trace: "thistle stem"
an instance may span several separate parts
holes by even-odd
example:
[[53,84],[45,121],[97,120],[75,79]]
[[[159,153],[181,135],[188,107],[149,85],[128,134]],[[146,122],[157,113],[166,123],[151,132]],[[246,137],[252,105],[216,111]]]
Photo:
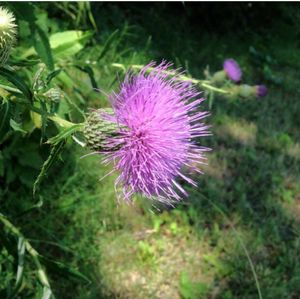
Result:
[[[201,80],[189,77],[190,76],[183,75],[179,75],[178,78],[183,81],[188,81],[198,85],[205,89],[206,89],[220,93],[224,94],[228,94],[230,92],[229,91],[215,87],[216,86],[211,85],[211,82],[208,80]],[[112,66],[115,67],[120,68],[124,71],[126,71],[126,69],[125,65],[118,63],[113,63]],[[145,66],[143,65],[132,65],[130,66],[132,69],[136,69],[139,70],[141,69]],[[171,76],[173,76],[177,73],[171,71],[163,70],[165,71],[161,71],[161,72]],[[150,67],[146,70],[151,71],[155,70],[155,68],[151,67]]]

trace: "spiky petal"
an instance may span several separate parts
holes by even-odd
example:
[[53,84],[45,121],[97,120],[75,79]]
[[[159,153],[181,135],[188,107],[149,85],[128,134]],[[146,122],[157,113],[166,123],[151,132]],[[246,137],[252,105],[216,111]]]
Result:
[[15,18],[13,14],[5,8],[1,7],[0,8],[0,66],[4,65],[5,64],[16,41],[16,29]]
[[[119,176],[116,181],[116,190],[120,184],[122,188],[122,194],[118,194],[124,199],[129,200],[134,193],[140,193],[149,198],[168,203],[181,199],[186,192],[178,182],[178,178],[183,179],[196,187],[195,182],[183,173],[183,168],[192,167],[195,163],[202,164],[204,159],[203,153],[209,149],[198,145],[198,138],[209,135],[207,128],[201,121],[209,113],[199,111],[199,107],[203,100],[198,92],[190,82],[181,82],[177,72],[173,72],[173,76],[170,77],[169,64],[163,63],[156,67],[153,63],[142,69],[138,75],[127,74],[124,81],[121,85],[120,92],[110,95],[115,116],[111,121],[116,122],[118,129],[118,136],[110,139],[112,150],[107,152],[103,163],[113,162],[115,170],[119,171]],[[120,144],[120,148],[115,150],[116,144]]]

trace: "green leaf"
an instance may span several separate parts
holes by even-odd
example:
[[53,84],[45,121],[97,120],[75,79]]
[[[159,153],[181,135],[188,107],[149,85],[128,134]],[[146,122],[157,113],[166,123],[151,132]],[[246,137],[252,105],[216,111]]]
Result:
[[50,154],[47,160],[45,161],[39,174],[33,185],[33,196],[35,196],[36,192],[37,191],[42,180],[47,173],[50,168],[53,164],[58,158],[59,155],[62,151],[66,143],[66,141],[64,140],[60,142],[52,147]]
[[9,59],[9,65],[15,66],[19,66],[24,67],[28,66],[28,67],[36,65],[41,62],[39,61],[41,60],[35,59],[17,59],[13,57]]
[[60,133],[53,137],[48,140],[47,143],[54,145],[56,145],[64,140],[70,136],[75,132],[80,130],[82,128],[83,124],[81,122],[80,124],[76,124],[61,131]]
[[114,31],[109,37],[106,41],[104,45],[103,49],[100,54],[98,58],[98,61],[102,59],[108,51],[112,43],[116,38],[118,35],[119,31],[118,29]]
[[43,291],[42,298],[40,299],[50,299],[52,294],[52,292],[50,288],[46,286],[44,286]]
[[18,131],[23,133],[27,133],[26,131],[22,129],[22,124],[17,123],[17,122],[12,119],[10,119],[10,126],[12,127],[14,131]]
[[55,58],[68,58],[71,56],[73,56],[81,50],[84,48],[83,43],[89,39],[89,38],[94,34],[90,32],[86,32],[71,30],[73,31],[66,31],[53,34],[50,38],[50,44],[54,54]]
[[23,237],[19,237],[18,242],[18,264],[16,280],[14,292],[14,294],[17,294],[21,287],[22,280],[23,276],[24,267],[25,249],[25,244],[24,239]]
[[51,71],[54,70],[54,64],[51,49],[49,40],[46,33],[36,24],[35,25],[31,27],[33,38],[33,44],[36,51],[42,60]]
[[54,78],[59,75],[59,73],[63,70],[60,68],[58,69],[57,69],[48,74],[48,75],[46,79],[46,84],[49,85]]
[[22,92],[25,97],[31,101],[33,96],[31,91],[22,79],[14,72],[4,67],[0,67],[0,76],[2,76],[5,78],[14,85]]

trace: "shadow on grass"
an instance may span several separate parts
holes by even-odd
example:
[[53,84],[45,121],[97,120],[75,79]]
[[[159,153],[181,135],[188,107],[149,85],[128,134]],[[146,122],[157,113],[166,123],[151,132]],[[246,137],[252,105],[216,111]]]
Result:
[[[215,205],[225,212],[230,222],[237,230],[243,239],[252,259],[259,281],[263,298],[297,298],[300,290],[298,285],[299,279],[298,257],[299,253],[299,234],[300,228],[298,214],[291,212],[299,203],[299,190],[300,164],[298,158],[290,155],[291,149],[297,147],[298,133],[295,129],[298,119],[292,111],[299,111],[299,104],[295,99],[295,94],[284,101],[284,93],[273,89],[269,96],[259,104],[255,102],[223,103],[215,103],[217,111],[212,120],[215,133],[208,144],[214,149],[212,156],[213,166],[219,167],[219,173],[208,167],[208,174],[199,179],[200,186],[199,191],[192,190],[192,202],[188,210],[193,210],[191,220],[201,230],[208,227],[210,234],[214,235],[213,227],[217,225],[220,229],[219,239],[224,238],[228,244],[224,246],[225,259],[231,266],[232,272],[224,276],[219,276],[217,284],[221,284],[220,299],[226,294],[227,298],[256,298],[257,294],[254,278],[249,264],[241,246],[235,247],[239,242],[235,237],[227,238],[228,222],[213,205]],[[251,121],[251,126],[244,124]]]

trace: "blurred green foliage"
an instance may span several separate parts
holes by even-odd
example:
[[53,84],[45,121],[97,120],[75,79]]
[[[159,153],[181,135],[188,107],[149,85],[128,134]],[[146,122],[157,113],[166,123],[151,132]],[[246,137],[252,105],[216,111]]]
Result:
[[[43,270],[56,298],[257,298],[259,293],[243,245],[250,255],[259,283],[262,298],[299,298],[300,290],[299,252],[300,216],[300,169],[299,68],[300,64],[299,33],[300,10],[296,4],[237,3],[233,4],[182,3],[117,3],[58,2],[54,3],[7,3],[8,7],[15,12],[19,31],[18,43],[8,63],[10,67],[2,71],[0,81],[0,216],[12,223],[12,229],[0,225],[0,298],[49,298],[49,289],[38,272]],[[267,82],[271,95],[261,100],[226,99],[215,96],[209,121],[214,135],[202,143],[214,149],[208,157],[209,165],[204,167],[205,175],[195,178],[200,182],[197,190],[186,185],[191,197],[173,210],[156,209],[138,197],[132,207],[116,203],[113,187],[113,176],[99,182],[100,178],[110,171],[109,167],[100,166],[98,157],[79,158],[88,152],[67,142],[54,165],[40,183],[37,195],[33,198],[32,189],[43,164],[51,152],[51,146],[44,142],[66,131],[45,116],[53,113],[71,122],[81,123],[89,107],[103,107],[109,105],[105,94],[116,88],[123,72],[113,67],[111,63],[134,64],[145,64],[152,60],[166,59],[174,62],[176,67],[185,67],[189,75],[200,78],[207,65],[213,70],[219,70],[224,59],[230,57],[238,60],[244,72],[244,79],[254,84]],[[37,251],[39,265],[31,252],[24,248],[24,239]],[[42,117],[31,112],[32,108],[42,111]],[[53,143],[60,144],[59,138]]]

